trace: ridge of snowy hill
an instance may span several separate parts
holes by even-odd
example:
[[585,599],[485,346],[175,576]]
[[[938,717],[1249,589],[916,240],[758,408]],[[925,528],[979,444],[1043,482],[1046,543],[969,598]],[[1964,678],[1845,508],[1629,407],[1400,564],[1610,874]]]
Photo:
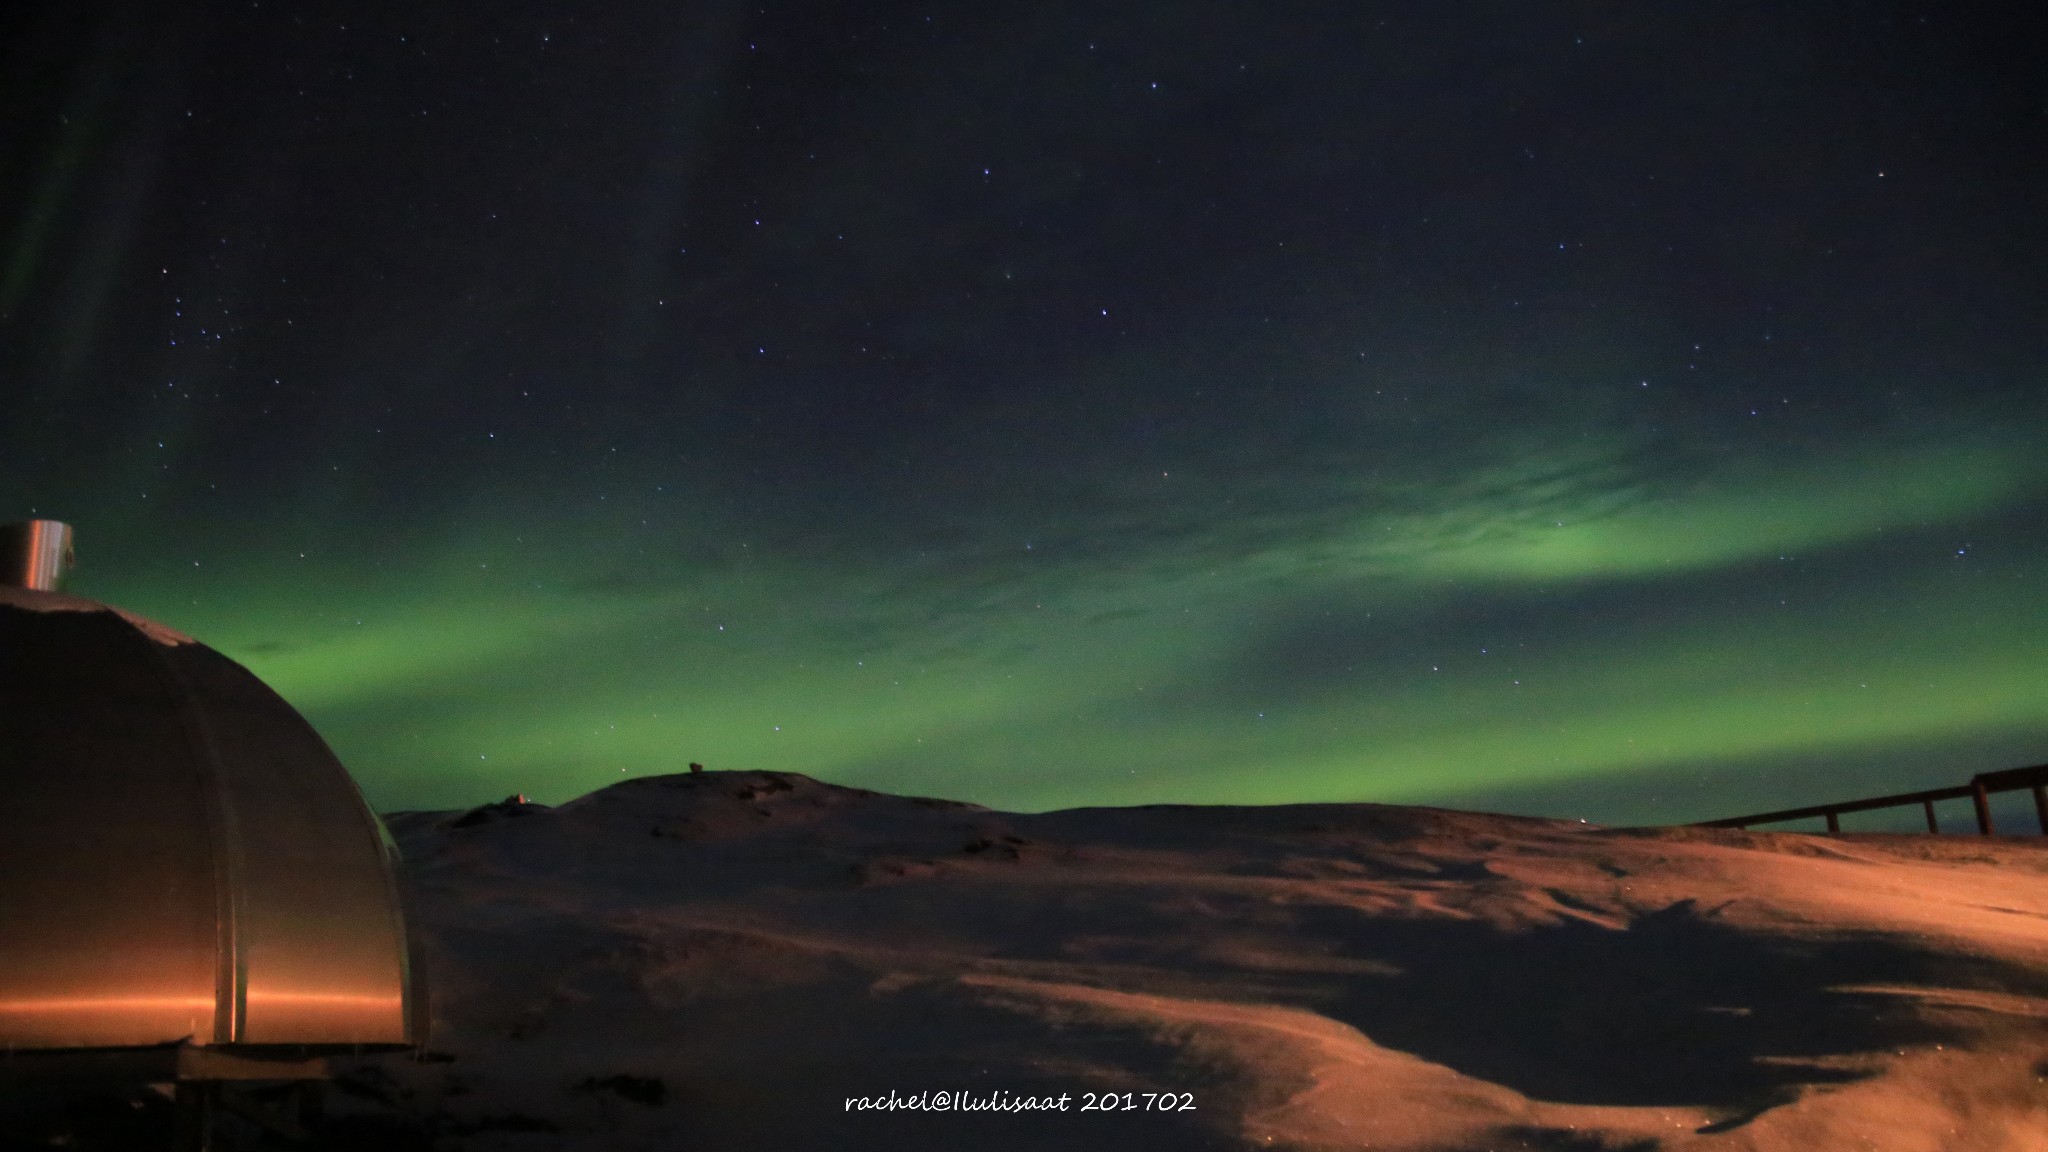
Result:
[[437,1031],[427,1057],[364,1059],[345,1071],[337,1117],[448,1148],[767,1148],[1466,1149],[2020,1149],[2048,1147],[2048,846],[2041,837],[1817,836],[1679,828],[1637,829],[1377,804],[1085,809],[1027,814],[849,789],[782,772],[710,772],[629,780],[556,807],[508,803],[457,813],[394,813],[385,819],[403,848],[413,917],[424,937]]

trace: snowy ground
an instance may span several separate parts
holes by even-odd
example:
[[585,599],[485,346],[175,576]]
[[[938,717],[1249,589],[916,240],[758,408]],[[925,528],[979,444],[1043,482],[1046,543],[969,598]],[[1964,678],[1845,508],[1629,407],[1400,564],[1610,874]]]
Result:
[[[451,1149],[1302,1149],[2048,1149],[2048,843],[2037,837],[1815,836],[1687,829],[1607,830],[1580,824],[1375,805],[1096,809],[1026,815],[849,790],[789,774],[711,773],[633,779],[553,809],[530,805],[389,817],[407,856],[414,916],[427,940],[437,1030],[427,1059],[377,1058],[350,1067],[330,1108],[331,1123]],[[895,1098],[1067,1101],[1065,1111],[848,1111],[848,1098]]]

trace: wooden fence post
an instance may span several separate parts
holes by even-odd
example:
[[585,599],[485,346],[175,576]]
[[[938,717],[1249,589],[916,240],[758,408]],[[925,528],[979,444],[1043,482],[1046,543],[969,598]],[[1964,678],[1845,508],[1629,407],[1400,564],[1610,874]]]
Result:
[[1994,834],[1994,827],[1986,789],[1981,780],[1972,779],[1971,786],[1977,821],[1980,832],[1985,835]]
[[2036,784],[2031,788],[2041,829],[2044,835],[2048,835],[2048,787],[2041,784]]
[[1930,833],[1939,833],[1939,828],[1932,800],[1922,801],[1927,824],[1927,828]]

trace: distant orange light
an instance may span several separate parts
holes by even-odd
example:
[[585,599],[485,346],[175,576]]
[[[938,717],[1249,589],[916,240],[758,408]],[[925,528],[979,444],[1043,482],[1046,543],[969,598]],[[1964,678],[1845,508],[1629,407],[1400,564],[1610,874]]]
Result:
[[25,999],[0,1001],[0,1013],[23,1015],[88,1012],[173,1012],[178,1011],[211,1013],[216,1006],[213,997],[178,997],[112,997],[96,998],[82,997]]
[[268,1005],[333,1005],[368,1006],[397,1008],[402,1006],[402,997],[394,995],[355,994],[287,993],[260,991],[252,989],[247,992],[247,1001],[252,1004],[261,1003]]

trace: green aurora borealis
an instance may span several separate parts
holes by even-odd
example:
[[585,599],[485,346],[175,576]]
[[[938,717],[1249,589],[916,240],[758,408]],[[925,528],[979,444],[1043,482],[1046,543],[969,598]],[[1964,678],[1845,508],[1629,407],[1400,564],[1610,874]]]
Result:
[[1949,783],[2048,757],[2048,231],[2048,140],[2031,37],[1988,16],[1853,3],[1618,9],[1599,4],[1309,7],[1001,4],[946,10],[800,3],[487,9],[44,6],[1,27],[0,213],[0,517],[71,520],[82,562],[71,588],[187,630],[261,674],[321,729],[380,809],[466,806],[520,792],[549,803],[695,761],[1028,810],[1090,804],[1394,801],[1661,824]]
[[[83,590],[183,627],[246,663],[308,713],[382,806],[457,805],[515,791],[557,802],[628,774],[681,770],[686,762],[806,772],[832,781],[1030,809],[1104,803],[1342,800],[1489,804],[1605,820],[1673,820],[1956,777],[2028,756],[2048,731],[2040,669],[2048,666],[2048,611],[2035,591],[2048,569],[2038,549],[1971,545],[1974,539],[2018,538],[2040,505],[2042,470],[2022,438],[1947,438],[1790,471],[1701,478],[1666,496],[1620,465],[1508,460],[1467,480],[1407,476],[1408,486],[1447,494],[1443,506],[1380,512],[1370,482],[1343,493],[1341,515],[1199,518],[1163,494],[1154,506],[1187,513],[1185,530],[1140,545],[997,542],[997,530],[898,562],[828,545],[815,554],[705,523],[687,531],[562,512],[420,532],[420,541],[326,540],[301,559],[288,545],[191,561],[166,542],[163,562],[115,572],[86,526]],[[1824,769],[1858,764],[1844,785]]]

